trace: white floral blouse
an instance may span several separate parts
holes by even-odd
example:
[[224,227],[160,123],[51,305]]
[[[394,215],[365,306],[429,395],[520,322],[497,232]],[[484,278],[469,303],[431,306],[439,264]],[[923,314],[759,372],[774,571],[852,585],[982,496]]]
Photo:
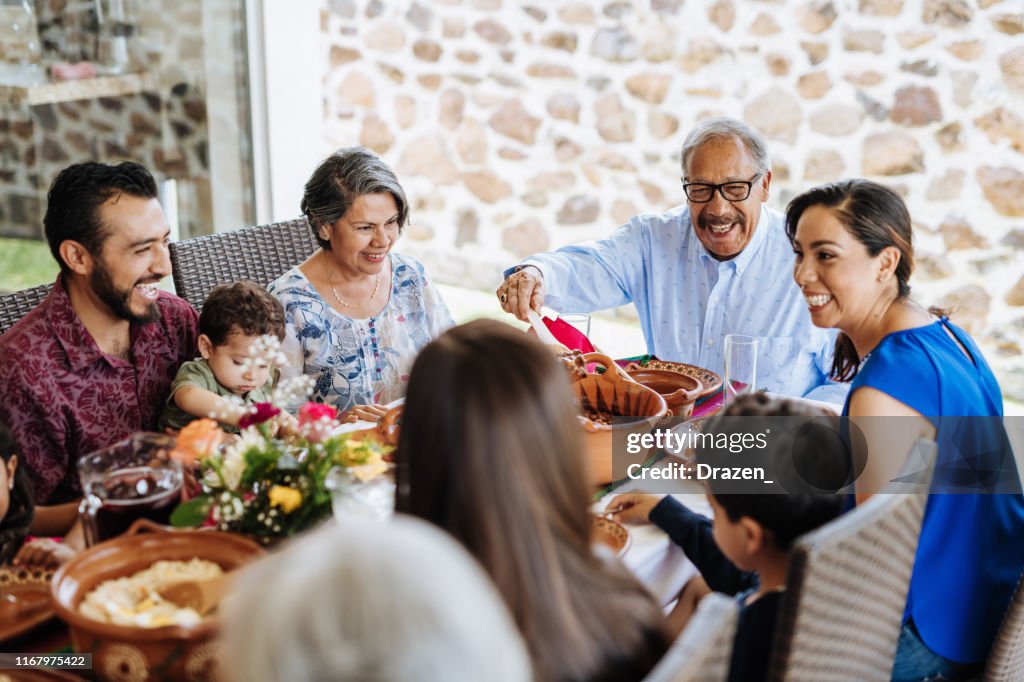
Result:
[[358,404],[384,404],[404,396],[413,362],[419,351],[454,323],[439,292],[430,283],[420,262],[412,257],[391,253],[392,278],[390,298],[383,310],[372,318],[356,319],[340,314],[325,301],[298,267],[294,267],[268,286],[270,293],[280,300],[285,309],[286,337],[282,348],[288,360],[288,366],[282,370],[282,378],[303,374],[315,378],[315,386],[309,400],[331,404],[342,412]]

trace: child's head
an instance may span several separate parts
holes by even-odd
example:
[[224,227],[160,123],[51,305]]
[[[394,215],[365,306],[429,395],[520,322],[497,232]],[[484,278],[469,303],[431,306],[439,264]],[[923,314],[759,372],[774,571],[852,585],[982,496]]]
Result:
[[[822,490],[836,490],[844,484],[850,466],[846,448],[839,433],[838,422],[818,423],[816,428],[803,429],[799,438],[765,438],[766,447],[756,450],[755,461],[775,477],[785,477],[787,494],[743,494],[722,491],[730,488],[729,482],[715,479],[708,481],[708,498],[714,512],[713,530],[715,541],[726,556],[742,570],[755,570],[758,557],[768,551],[787,552],[796,538],[829,522],[842,512],[844,496]],[[730,404],[720,415],[734,419],[714,419],[708,423],[705,433],[757,433],[771,427],[769,418],[781,417],[806,418],[835,418],[830,413],[804,403],[782,399],[774,399],[762,394],[746,394]],[[722,449],[701,448],[697,453],[697,461],[722,467]],[[736,456],[745,465],[751,463],[751,454]]]
[[31,488],[24,468],[19,468],[17,449],[12,432],[4,422],[0,420],[0,521],[4,520],[8,513],[22,511],[26,508],[31,509]]
[[252,357],[252,348],[262,336],[269,335],[282,340],[285,334],[284,311],[280,302],[259,285],[250,281],[241,281],[215,287],[205,301],[199,319],[199,349],[219,384],[239,396],[266,384],[271,370],[265,358]]
[[10,499],[15,483],[15,477],[17,473],[18,461],[12,433],[5,423],[0,420],[0,521],[5,517],[10,505]]

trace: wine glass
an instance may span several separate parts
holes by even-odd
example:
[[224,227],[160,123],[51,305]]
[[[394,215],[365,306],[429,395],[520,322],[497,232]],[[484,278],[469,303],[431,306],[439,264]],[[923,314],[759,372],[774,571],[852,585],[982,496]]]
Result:
[[724,361],[725,367],[724,394],[724,402],[728,404],[741,394],[755,391],[757,362],[758,340],[754,337],[740,334],[730,334],[725,336],[724,345]]
[[559,314],[558,319],[566,322],[575,328],[585,336],[589,337],[590,333],[591,317],[589,314]]

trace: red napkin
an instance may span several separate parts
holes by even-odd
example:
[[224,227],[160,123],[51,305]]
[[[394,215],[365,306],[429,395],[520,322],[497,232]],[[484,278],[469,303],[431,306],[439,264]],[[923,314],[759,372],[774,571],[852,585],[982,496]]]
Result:
[[541,316],[542,321],[558,342],[562,344],[571,350],[578,350],[584,353],[595,352],[596,349],[587,336],[566,321],[559,319],[551,319],[545,316]]

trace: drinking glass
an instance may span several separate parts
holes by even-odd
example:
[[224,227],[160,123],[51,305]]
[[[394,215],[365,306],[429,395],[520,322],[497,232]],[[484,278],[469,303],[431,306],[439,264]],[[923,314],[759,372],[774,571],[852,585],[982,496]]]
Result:
[[91,546],[125,532],[136,519],[144,517],[161,524],[168,524],[171,513],[180,500],[183,483],[183,471],[180,463],[170,456],[176,443],[173,437],[157,433],[138,433],[126,439],[81,458],[78,464],[78,471],[82,485],[83,497],[79,510],[87,545]]
[[339,466],[332,467],[328,472],[324,485],[331,494],[333,515],[337,521],[343,522],[354,517],[361,517],[384,520],[393,515],[396,489],[394,478],[394,468],[391,464],[389,471],[366,481],[362,480],[350,469]]
[[724,344],[724,356],[725,374],[724,387],[725,393],[724,402],[728,403],[735,399],[739,394],[755,391],[757,362],[758,341],[755,337],[739,334],[730,334],[725,337]]
[[558,319],[563,320],[578,330],[585,336],[589,337],[590,333],[591,316],[588,314],[559,314]]

